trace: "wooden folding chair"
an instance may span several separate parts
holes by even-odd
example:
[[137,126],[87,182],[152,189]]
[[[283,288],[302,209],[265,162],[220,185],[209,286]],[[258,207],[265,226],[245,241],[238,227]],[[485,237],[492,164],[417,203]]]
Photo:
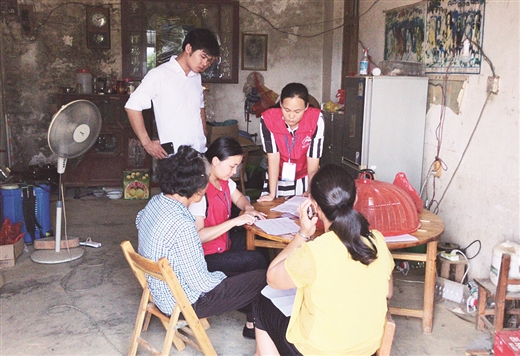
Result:
[[376,352],[376,356],[390,356],[396,326],[389,311],[387,312],[386,319],[383,336],[380,348]]
[[[205,330],[210,327],[206,320],[198,318],[172,269],[167,259],[163,257],[157,262],[148,259],[136,253],[129,241],[125,241],[120,244],[124,254],[132,270],[142,287],[143,291],[129,350],[128,355],[136,355],[138,344],[142,346],[155,355],[169,355],[172,344],[180,351],[184,350],[186,342],[205,355],[217,355]],[[175,307],[170,317],[162,313],[153,302],[145,274],[166,282],[176,301]],[[146,331],[152,314],[158,317],[166,330],[166,334],[161,352],[157,351],[154,347],[141,337],[141,331]],[[181,312],[185,320],[178,320]]]

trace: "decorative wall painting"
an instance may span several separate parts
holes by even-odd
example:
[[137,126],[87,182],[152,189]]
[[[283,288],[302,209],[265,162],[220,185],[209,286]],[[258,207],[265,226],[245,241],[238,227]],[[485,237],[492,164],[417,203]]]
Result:
[[480,73],[482,57],[481,49],[483,40],[483,32],[485,0],[432,0],[427,2],[423,1],[411,5],[386,11],[385,26],[385,50],[384,55],[386,60],[421,62],[425,64],[426,73],[455,74],[476,74]]
[[388,60],[394,60],[420,62],[424,62],[424,51],[426,7],[426,2],[421,2],[415,4],[390,10],[386,12],[385,41],[385,47],[384,58]]
[[425,47],[425,61],[427,73],[447,73],[476,74],[480,73],[482,56],[481,51],[483,34],[485,0],[452,0],[448,1],[442,0],[435,0],[428,3],[427,16],[427,35]]

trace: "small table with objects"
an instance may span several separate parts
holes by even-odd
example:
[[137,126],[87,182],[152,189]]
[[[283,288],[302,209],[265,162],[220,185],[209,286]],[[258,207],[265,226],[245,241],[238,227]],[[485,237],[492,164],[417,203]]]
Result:
[[[422,318],[422,329],[424,334],[431,334],[433,318],[434,298],[434,293],[436,278],[436,267],[437,245],[444,230],[444,224],[441,218],[427,210],[424,210],[419,216],[421,223],[420,229],[410,235],[417,237],[417,241],[395,242],[387,242],[387,246],[392,252],[394,259],[425,262],[425,275],[423,308],[418,310],[405,308],[389,307],[391,314],[405,316]],[[245,225],[246,231],[246,246],[248,250],[253,250],[257,247],[283,249],[292,239],[294,235],[272,235],[268,234],[255,225]],[[270,202],[258,202],[254,204],[255,209],[266,214],[268,219],[278,218],[282,213],[270,210],[273,208],[285,202],[286,198],[278,198]],[[422,253],[402,251],[402,249],[421,245],[426,245],[426,252]],[[320,235],[324,232],[317,230],[313,238]],[[299,224],[298,220],[294,221]]]

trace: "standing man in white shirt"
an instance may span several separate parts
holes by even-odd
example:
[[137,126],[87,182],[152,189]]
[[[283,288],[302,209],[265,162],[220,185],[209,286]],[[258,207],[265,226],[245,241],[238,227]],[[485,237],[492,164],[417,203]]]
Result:
[[[199,28],[189,31],[185,38],[182,45],[183,52],[177,56],[172,56],[169,61],[153,69],[143,78],[142,82],[130,97],[125,106],[129,120],[134,131],[146,151],[153,157],[157,159],[162,159],[175,152],[180,145],[189,145],[198,151],[202,153],[206,150],[206,131],[203,90],[201,79],[201,75],[220,55],[218,42],[215,36],[210,30]],[[152,107],[152,102],[159,140],[152,140],[146,131],[142,111]]]

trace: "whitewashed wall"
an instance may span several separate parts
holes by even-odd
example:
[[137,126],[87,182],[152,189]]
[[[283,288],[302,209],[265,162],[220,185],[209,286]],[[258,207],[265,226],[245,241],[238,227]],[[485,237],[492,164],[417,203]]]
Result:
[[[240,0],[240,33],[268,34],[268,71],[261,71],[265,81],[265,86],[279,94],[284,86],[291,82],[301,82],[307,86],[311,94],[319,101],[329,100],[341,86],[341,58],[342,28],[326,33],[322,32],[342,24],[343,0],[325,1],[271,0],[262,1]],[[232,119],[238,120],[240,130],[246,130],[246,123],[244,119],[244,98],[243,88],[250,70],[239,70],[239,84],[209,84],[210,91],[206,97],[207,113],[210,120],[221,121]],[[259,121],[253,114],[248,132],[258,133]],[[304,36],[318,36],[310,37],[300,37],[283,33],[274,29],[273,26],[281,30]],[[251,13],[251,11],[265,17],[271,25],[259,16]]]
[[[491,73],[490,66],[484,61],[480,74],[470,75],[463,94],[460,115],[447,108],[445,119],[440,157],[448,168],[436,182],[435,199],[439,200],[445,194],[437,212],[447,225],[442,240],[459,244],[462,248],[478,238],[482,243],[482,250],[476,258],[470,261],[470,277],[484,277],[489,275],[493,247],[507,239],[520,243],[519,228],[519,113],[520,24],[520,3],[514,0],[498,1],[487,1],[485,12],[483,49],[494,65],[496,74],[500,77],[500,90],[498,95],[492,95],[487,103],[469,146],[467,145],[486,100],[486,82]],[[375,2],[371,0],[361,0],[360,14],[368,11],[360,20],[360,40],[368,47],[376,63],[383,59],[384,47],[384,10],[415,3],[415,1],[379,1],[372,9],[368,10]],[[437,143],[435,133],[441,114],[441,106],[433,105],[427,114],[427,126],[425,144],[424,167],[429,167],[436,155]],[[467,251],[469,255],[476,253],[476,249],[472,248]],[[429,196],[431,200],[433,192],[429,183]],[[454,177],[459,160],[460,166]],[[466,149],[465,158],[460,159]]]

